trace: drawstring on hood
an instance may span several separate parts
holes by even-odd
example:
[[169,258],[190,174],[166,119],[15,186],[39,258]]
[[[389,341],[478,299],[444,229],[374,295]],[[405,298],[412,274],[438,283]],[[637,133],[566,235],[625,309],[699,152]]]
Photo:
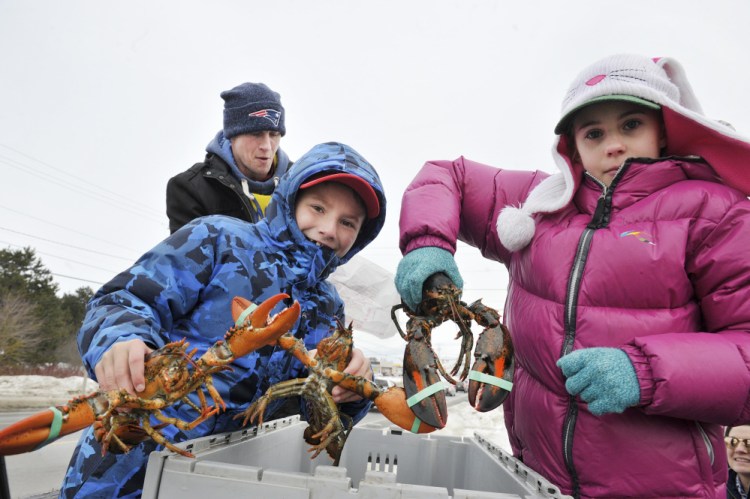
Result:
[[583,165],[572,158],[567,133],[570,121],[577,111],[590,104],[608,100],[626,100],[646,105],[653,103],[661,107],[666,137],[665,155],[703,157],[717,173],[718,180],[750,196],[750,171],[743,170],[750,161],[750,140],[736,133],[732,127],[723,122],[706,118],[681,66],[676,60],[669,58],[649,58],[637,55],[621,54],[602,59],[582,71],[570,86],[562,105],[561,118],[554,131],[559,135],[554,142],[552,154],[560,173],[551,175],[534,188],[520,207],[506,206],[500,213],[496,221],[499,240],[509,251],[519,251],[528,245],[535,233],[535,222],[533,216],[537,213],[553,213],[568,206],[579,186],[583,175]]
[[277,149],[274,160],[275,169],[274,174],[271,178],[263,181],[258,181],[248,178],[241,172],[236,164],[231,147],[231,140],[226,138],[223,131],[219,131],[207,146],[205,151],[216,155],[224,161],[229,166],[232,173],[242,184],[243,192],[247,186],[247,192],[253,192],[266,195],[270,195],[274,190],[279,178],[288,170],[290,161],[288,157],[281,148]]

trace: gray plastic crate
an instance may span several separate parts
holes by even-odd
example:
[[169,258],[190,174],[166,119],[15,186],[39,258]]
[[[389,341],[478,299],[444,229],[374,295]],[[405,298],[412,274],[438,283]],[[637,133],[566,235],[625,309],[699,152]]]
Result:
[[355,427],[348,438],[339,467],[331,466],[332,462],[325,452],[312,461],[302,434],[307,424],[297,416],[269,422],[259,427],[192,440],[178,445],[196,455],[195,459],[187,458],[166,450],[150,454],[142,498],[219,498],[235,494],[239,497],[306,499],[416,499],[439,498],[447,499],[488,498],[502,499],[531,498],[568,498],[556,487],[479,434],[472,438],[435,435],[416,435],[396,428],[378,429]]

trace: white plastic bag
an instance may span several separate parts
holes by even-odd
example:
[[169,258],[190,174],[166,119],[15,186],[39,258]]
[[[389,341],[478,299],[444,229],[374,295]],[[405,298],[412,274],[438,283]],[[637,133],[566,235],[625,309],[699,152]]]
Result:
[[329,279],[336,287],[345,304],[346,322],[353,321],[354,330],[364,331],[380,338],[386,338],[397,334],[397,330],[391,319],[391,310],[393,306],[401,303],[401,299],[395,287],[394,280],[394,275],[366,258],[357,255],[335,271]]

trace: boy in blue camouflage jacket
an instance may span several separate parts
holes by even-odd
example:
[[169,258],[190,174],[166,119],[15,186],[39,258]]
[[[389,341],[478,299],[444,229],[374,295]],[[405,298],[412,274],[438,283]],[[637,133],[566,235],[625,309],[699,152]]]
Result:
[[[220,215],[201,217],[189,223],[149,251],[132,266],[102,287],[90,301],[78,338],[83,361],[102,389],[142,389],[144,354],[183,337],[201,354],[232,326],[231,301],[237,295],[258,303],[278,293],[287,293],[302,306],[300,319],[290,332],[313,350],[321,339],[328,336],[337,319],[344,320],[344,305],[334,286],[325,279],[377,236],[385,221],[386,202],[381,182],[374,168],[355,151],[342,143],[328,143],[315,146],[284,175],[267,209],[267,218],[255,224]],[[233,420],[273,384],[306,375],[301,363],[279,348],[265,347],[233,362],[233,369],[214,376],[214,383],[227,405],[227,410],[187,432],[169,426],[162,431],[169,440],[177,442],[210,434],[240,429],[242,419]],[[149,453],[161,447],[149,439],[126,454],[107,453],[104,458],[90,428],[85,430],[73,455],[61,489],[61,497],[140,497]],[[336,386],[333,393],[343,412],[358,422],[367,412],[370,402]],[[369,362],[357,348],[346,372],[372,377]],[[191,421],[197,414],[188,404],[178,403],[164,411],[165,415]],[[268,420],[284,401],[275,401],[266,412]]]

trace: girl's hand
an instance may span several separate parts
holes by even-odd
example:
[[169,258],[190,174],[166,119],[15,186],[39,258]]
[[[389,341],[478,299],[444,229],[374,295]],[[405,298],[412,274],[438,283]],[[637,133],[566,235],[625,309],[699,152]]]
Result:
[[95,367],[95,372],[100,390],[104,391],[124,389],[133,396],[138,391],[142,391],[145,387],[145,379],[144,372],[145,356],[153,350],[140,339],[115,343],[103,356],[99,363]]
[[561,368],[563,374],[567,379],[565,383],[566,390],[573,396],[578,396],[588,404],[589,411],[593,414],[599,416],[610,413],[621,413],[626,409],[638,404],[640,397],[640,387],[634,367],[627,354],[622,350],[615,348],[596,347],[579,349],[568,354],[557,361],[557,366]]
[[[344,371],[346,373],[361,376],[372,382],[372,371],[369,359],[365,356],[361,350],[354,348],[352,351],[352,359]],[[331,394],[335,402],[339,404],[357,401],[363,398],[356,393],[340,387],[336,385],[332,390]]]

